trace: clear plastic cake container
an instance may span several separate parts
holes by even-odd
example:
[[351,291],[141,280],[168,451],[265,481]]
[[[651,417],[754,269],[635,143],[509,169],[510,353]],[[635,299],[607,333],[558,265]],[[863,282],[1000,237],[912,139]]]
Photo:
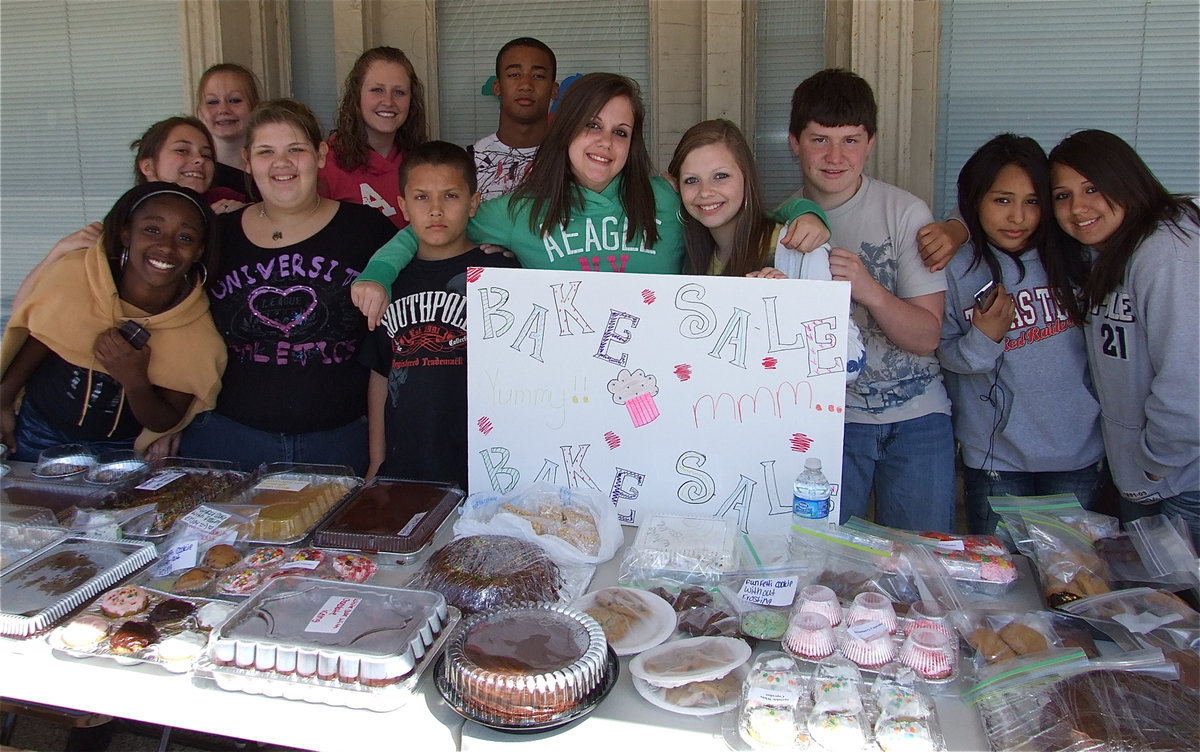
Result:
[[446,625],[448,611],[444,596],[433,591],[400,589],[289,576],[275,579],[239,607],[213,635],[207,653],[213,664],[220,667],[234,667],[289,680],[314,678],[368,687],[384,687],[401,681],[426,654]]
[[202,504],[221,503],[244,486],[250,476],[235,470],[230,462],[173,457],[166,459],[149,474],[120,485],[101,506],[106,509],[128,509],[146,506],[146,512],[123,523],[122,529],[125,536],[157,542],[164,541],[176,520]]
[[51,524],[23,524],[7,521],[0,522],[0,577],[11,569],[51,545],[67,537],[70,533],[67,529],[53,525],[53,516],[46,512]]
[[[525,604],[474,615],[457,633],[447,647],[443,678],[447,687],[476,713],[473,718],[487,723],[518,727],[542,723],[569,712],[585,699],[603,680],[608,669],[608,645],[601,627],[591,616],[567,606],[552,604]],[[545,668],[532,668],[526,661],[544,659],[547,664]],[[483,649],[485,645],[503,645],[502,652],[494,653]],[[571,638],[553,636],[556,630],[571,630]],[[521,638],[503,632],[528,628]],[[485,633],[498,628],[502,634],[489,639]],[[546,658],[547,654],[562,659],[562,665],[552,666],[557,661]],[[485,635],[484,640],[472,647],[475,636]],[[566,657],[563,652],[578,651],[574,656]]]
[[259,506],[259,516],[247,542],[257,544],[292,545],[300,542],[335,509],[351,492],[362,484],[362,479],[354,475],[352,468],[342,465],[299,464],[294,463],[268,463],[258,467],[249,483],[237,494],[225,500],[233,505]]
[[414,481],[377,477],[370,483],[358,489],[317,528],[314,535],[314,544],[321,547],[402,554],[415,554],[430,542],[440,526],[463,499],[464,493],[453,484]]
[[26,637],[46,630],[105,590],[154,561],[158,555],[154,544],[132,541],[116,541],[79,537],[67,537],[5,571],[0,577],[0,635]]
[[0,482],[0,502],[20,506],[48,509],[60,523],[67,524],[73,519],[76,509],[100,506],[105,499],[105,491],[103,487],[85,483],[81,474],[63,479],[40,479],[30,474],[28,470],[20,468],[4,476]]
[[336,679],[322,679],[315,676],[301,677],[294,673],[286,675],[230,665],[226,666],[216,664],[206,652],[197,661],[193,672],[195,676],[210,679],[222,690],[380,712],[389,712],[402,707],[415,691],[425,671],[437,658],[462,617],[458,609],[450,606],[441,630],[410,672],[398,682],[383,686],[368,686],[358,683],[349,683]]

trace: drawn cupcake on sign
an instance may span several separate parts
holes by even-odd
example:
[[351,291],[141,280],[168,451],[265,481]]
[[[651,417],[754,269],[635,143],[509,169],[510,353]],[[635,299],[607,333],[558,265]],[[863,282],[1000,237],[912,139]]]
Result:
[[660,416],[654,400],[659,391],[656,377],[638,369],[631,372],[627,369],[622,369],[616,378],[609,381],[607,387],[615,404],[626,406],[634,427],[644,426]]

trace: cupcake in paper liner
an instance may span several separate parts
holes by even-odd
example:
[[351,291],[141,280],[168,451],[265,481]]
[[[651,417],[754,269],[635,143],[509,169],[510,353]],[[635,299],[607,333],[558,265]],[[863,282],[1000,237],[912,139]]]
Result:
[[631,372],[627,369],[622,369],[616,378],[609,381],[607,387],[615,404],[626,406],[634,427],[644,426],[660,416],[654,398],[659,392],[656,377],[638,369]]

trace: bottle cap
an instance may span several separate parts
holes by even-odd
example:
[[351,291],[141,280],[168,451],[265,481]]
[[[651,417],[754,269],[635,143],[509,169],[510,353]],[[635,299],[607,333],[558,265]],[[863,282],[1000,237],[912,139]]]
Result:
[[815,457],[810,457],[805,460],[805,468],[811,470],[821,470],[822,466],[820,459]]

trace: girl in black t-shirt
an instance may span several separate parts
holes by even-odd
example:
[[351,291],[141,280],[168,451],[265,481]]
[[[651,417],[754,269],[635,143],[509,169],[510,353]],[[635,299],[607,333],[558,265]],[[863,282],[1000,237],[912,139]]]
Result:
[[229,361],[216,409],[198,418],[181,438],[180,453],[186,456],[233,461],[248,471],[265,462],[327,463],[348,465],[361,474],[366,471],[367,445],[365,417],[367,370],[357,362],[356,351],[366,332],[366,322],[350,302],[349,287],[374,251],[394,235],[394,226],[375,209],[325,198],[317,194],[318,171],[329,155],[316,119],[307,105],[283,98],[264,103],[250,117],[245,159],[263,200],[220,218],[221,261],[210,285],[213,318],[227,346]]

